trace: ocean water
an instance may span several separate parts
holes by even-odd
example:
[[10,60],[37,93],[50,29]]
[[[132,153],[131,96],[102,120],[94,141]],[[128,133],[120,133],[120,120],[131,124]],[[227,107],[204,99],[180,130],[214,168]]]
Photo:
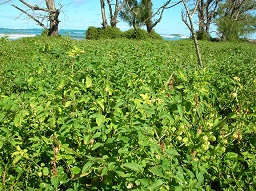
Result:
[[[36,29],[38,28],[30,29],[23,29],[15,28],[11,29],[5,28],[0,28],[0,38],[2,37],[6,37],[11,40],[13,40],[24,37],[28,37],[39,36],[42,34],[43,30],[44,29]],[[82,40],[85,39],[85,30],[80,30],[64,29],[60,29],[59,32],[60,35],[65,36],[69,36],[74,39],[78,40]],[[161,35],[164,40],[178,40],[188,38],[188,37],[179,34],[167,35],[161,34],[163,35]]]
[[[24,37],[28,37],[39,36],[42,34],[43,30],[44,29],[35,29],[37,28],[31,29],[25,29],[15,28],[11,29],[5,28],[0,28],[0,38],[3,37],[7,36],[9,40],[10,39],[13,40]],[[80,40],[85,39],[85,30],[78,30],[64,29],[60,29],[59,32],[60,35],[65,36],[69,36],[74,39]]]

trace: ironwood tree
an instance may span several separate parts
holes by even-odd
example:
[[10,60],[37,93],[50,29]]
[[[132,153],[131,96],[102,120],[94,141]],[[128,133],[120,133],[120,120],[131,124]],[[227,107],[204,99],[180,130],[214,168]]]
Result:
[[152,0],[143,0],[139,1],[135,0],[125,0],[125,4],[123,9],[120,12],[120,17],[131,26],[136,30],[136,28],[141,28],[142,26],[146,26],[147,32],[151,32],[157,24],[161,22],[162,17],[165,10],[173,7],[180,3],[181,1],[178,2],[172,5],[169,4],[171,4],[171,0],[166,1],[163,5],[154,11],[153,9],[153,5]]
[[237,40],[242,37],[245,37],[250,34],[255,32],[256,30],[256,17],[255,13],[256,7],[256,0],[226,0],[222,2],[221,2],[219,7],[218,9],[218,13],[216,19],[216,24],[218,28],[218,31],[220,35],[223,40]]
[[[55,1],[53,0],[45,0],[46,6],[47,7],[40,7],[37,5],[32,5],[28,3],[23,0],[18,0],[27,7],[30,9],[27,11],[15,5],[11,5],[14,7],[31,18],[33,20],[40,26],[44,28],[45,30],[49,30],[48,33],[49,36],[57,36],[58,34],[58,28],[60,20],[58,18],[60,13],[60,9],[62,8],[57,9],[55,5]],[[44,21],[46,18],[49,23],[49,27],[47,27],[44,23]],[[36,10],[39,14],[40,15],[35,15],[36,14],[34,14]]]

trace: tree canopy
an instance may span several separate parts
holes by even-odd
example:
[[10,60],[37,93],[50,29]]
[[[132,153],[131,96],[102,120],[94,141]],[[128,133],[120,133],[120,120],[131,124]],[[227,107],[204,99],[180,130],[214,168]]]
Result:
[[226,40],[236,40],[240,38],[241,37],[245,37],[255,32],[256,30],[256,16],[254,11],[256,10],[256,0],[227,0],[224,2],[220,3],[217,14],[216,20],[216,24],[218,28],[218,31],[222,38]]

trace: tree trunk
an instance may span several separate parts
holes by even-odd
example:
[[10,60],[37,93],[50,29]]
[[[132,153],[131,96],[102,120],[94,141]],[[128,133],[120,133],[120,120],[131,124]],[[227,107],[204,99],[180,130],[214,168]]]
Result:
[[205,21],[204,16],[204,10],[205,12],[204,8],[205,9],[204,7],[205,3],[204,5],[204,0],[200,0],[200,2],[198,8],[198,14],[199,24],[199,28],[198,32],[200,33],[204,33],[205,32],[204,27],[204,19]]
[[103,28],[107,28],[108,25],[107,22],[106,14],[105,9],[105,4],[104,0],[100,0],[101,7],[102,21],[102,26]]
[[58,36],[58,26],[60,21],[59,21],[58,17],[60,13],[61,12],[57,9],[56,9],[54,0],[46,0],[46,5],[49,11],[49,17],[50,25],[49,32],[49,36]]
[[[194,43],[196,51],[198,61],[198,65],[199,64],[201,68],[204,68],[201,57],[201,55],[198,42],[196,33],[194,29],[193,20],[192,18],[194,14],[198,8],[198,5],[200,0],[197,0],[196,3],[196,4],[192,12],[189,9],[187,5],[186,0],[182,0],[184,6],[186,11],[186,16],[187,16],[185,19],[185,15],[183,13],[182,15],[182,19],[183,21],[187,26],[192,34],[192,36]],[[189,24],[186,19],[187,17],[188,17],[189,20]]]
[[153,15],[152,17],[153,13],[152,8],[153,4],[152,6],[152,1],[150,0],[146,0],[146,4],[145,7],[148,11],[148,15],[146,16],[150,19],[146,20],[145,24],[147,29],[147,32],[150,33],[152,31],[153,27],[153,23],[152,19]]
[[[58,28],[59,22],[60,22],[58,18],[60,13],[60,10],[55,8],[55,0],[45,0],[47,8],[41,7],[37,7],[39,6],[35,5],[36,6],[29,4],[23,0],[18,0],[25,5],[32,11],[42,11],[46,13],[50,22],[50,26],[48,35],[51,36],[57,36],[58,34]],[[22,12],[28,16],[36,22],[42,27],[45,29],[47,29],[47,28],[43,23],[43,19],[40,21],[27,11],[25,11],[22,9],[14,5],[11,5]]]
[[58,28],[59,22],[60,22],[58,18],[59,14],[59,11],[53,13],[52,14],[51,12],[49,17],[50,23],[49,36],[58,36]]

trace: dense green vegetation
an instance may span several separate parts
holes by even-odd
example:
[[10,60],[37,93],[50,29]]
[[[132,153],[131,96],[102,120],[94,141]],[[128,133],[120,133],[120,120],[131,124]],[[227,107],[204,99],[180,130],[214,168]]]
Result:
[[4,38],[0,39],[0,174],[0,190],[162,190],[256,190],[256,136],[255,109],[256,69],[255,44],[243,43],[227,43],[200,42],[205,69],[199,69],[194,51],[192,41],[138,41],[125,39],[89,41],[75,41],[64,37],[55,38],[37,37],[9,41]]
[[108,28],[98,28],[90,26],[86,31],[86,39],[89,40],[95,40],[110,39],[125,38],[129,39],[146,40],[151,39],[163,40],[163,39],[160,35],[153,31],[152,31],[149,33],[146,31],[142,29],[138,28],[137,30],[133,29],[129,29],[129,30],[123,32],[118,28],[106,27]]

